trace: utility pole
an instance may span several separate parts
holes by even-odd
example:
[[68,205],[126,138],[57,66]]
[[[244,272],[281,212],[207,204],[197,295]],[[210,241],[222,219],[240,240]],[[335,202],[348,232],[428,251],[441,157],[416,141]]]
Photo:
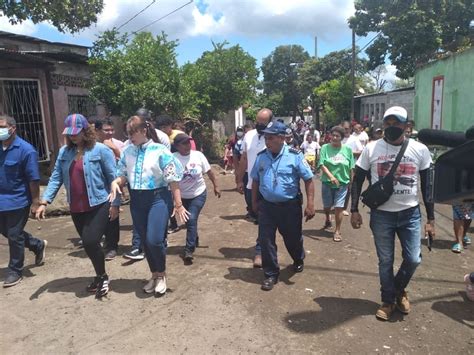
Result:
[[351,106],[351,118],[350,116],[351,122],[355,117],[355,111],[354,113],[355,105],[354,99],[355,87],[355,64],[356,60],[355,41],[355,32],[353,28],[352,31],[352,58],[351,73],[352,85]]
[[316,60],[318,57],[318,43],[317,36],[315,36],[315,53],[314,51],[315,55],[314,56]]

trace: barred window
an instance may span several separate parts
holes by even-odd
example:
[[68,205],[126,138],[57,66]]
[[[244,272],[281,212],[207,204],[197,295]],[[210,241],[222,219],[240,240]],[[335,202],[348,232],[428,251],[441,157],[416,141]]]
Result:
[[68,95],[68,102],[69,114],[75,113],[79,113],[83,115],[88,118],[96,115],[96,102],[87,95]]

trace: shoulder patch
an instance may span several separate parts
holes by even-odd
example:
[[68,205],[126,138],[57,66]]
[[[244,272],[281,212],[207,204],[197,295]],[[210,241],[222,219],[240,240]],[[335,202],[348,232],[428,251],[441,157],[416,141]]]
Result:
[[288,151],[294,154],[298,154],[301,153],[301,150],[297,148],[293,147],[289,147]]
[[266,152],[267,149],[266,148],[264,149],[258,153],[256,154],[259,155],[260,155]]

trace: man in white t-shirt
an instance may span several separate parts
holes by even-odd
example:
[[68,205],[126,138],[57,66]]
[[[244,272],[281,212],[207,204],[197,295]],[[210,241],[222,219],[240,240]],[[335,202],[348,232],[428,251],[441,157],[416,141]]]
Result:
[[343,121],[341,125],[345,132],[345,135],[341,143],[346,145],[350,147],[356,159],[359,156],[363,149],[363,147],[360,141],[355,136],[351,134],[351,129],[350,122],[348,121]]
[[[265,108],[257,112],[255,129],[253,129],[247,132],[244,137],[242,147],[242,154],[239,166],[239,170],[236,176],[237,190],[241,193],[251,194],[252,180],[250,176],[248,176],[248,182],[246,187],[244,187],[243,181],[245,173],[251,171],[256,160],[257,154],[261,151],[266,148],[263,131],[272,119],[273,115],[272,111],[266,108]],[[254,267],[261,267],[261,249],[258,236],[257,238],[256,245],[256,255],[254,259]]]
[[[428,201],[427,184],[429,177],[429,168],[432,161],[429,150],[425,145],[410,138],[407,148],[394,174],[394,192],[387,201],[376,209],[371,209],[370,218],[370,226],[374,239],[379,261],[379,272],[381,287],[381,296],[383,304],[376,313],[377,318],[383,320],[389,320],[396,307],[404,314],[409,314],[410,306],[405,289],[421,261],[421,215],[418,194],[418,181],[420,176],[421,190],[428,220],[425,226],[425,236],[435,234],[434,221],[434,205]],[[388,109],[384,115],[384,139],[380,139],[368,145],[363,151],[356,164],[356,168],[352,190],[351,223],[354,229],[359,229],[362,223],[362,217],[358,210],[358,202],[363,183],[370,170],[372,185],[387,175],[405,139],[404,133],[407,123],[407,112],[403,107],[395,106]],[[397,234],[401,244],[403,261],[395,276],[393,272],[395,236]]]
[[356,124],[354,127],[354,131],[352,135],[359,140],[362,146],[365,147],[369,140],[368,134],[364,131],[363,126],[360,124]]

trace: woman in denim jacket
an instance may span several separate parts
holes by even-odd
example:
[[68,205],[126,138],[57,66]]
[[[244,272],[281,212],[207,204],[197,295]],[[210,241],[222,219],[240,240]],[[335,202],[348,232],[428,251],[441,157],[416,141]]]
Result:
[[67,194],[67,200],[70,206],[71,216],[77,231],[81,238],[84,248],[94,267],[96,275],[92,283],[87,286],[87,291],[96,293],[96,298],[101,298],[107,294],[109,289],[109,283],[105,268],[105,260],[100,241],[106,230],[108,221],[118,218],[120,199],[114,200],[111,204],[108,200],[111,184],[115,177],[115,159],[110,149],[101,143],[96,143],[94,130],[88,123],[85,117],[79,114],[72,114],[66,118],[64,133],[67,144],[61,148],[47,187],[43,195],[41,205],[36,214],[37,219],[44,218],[47,204],[53,201],[62,184],[64,184]]

